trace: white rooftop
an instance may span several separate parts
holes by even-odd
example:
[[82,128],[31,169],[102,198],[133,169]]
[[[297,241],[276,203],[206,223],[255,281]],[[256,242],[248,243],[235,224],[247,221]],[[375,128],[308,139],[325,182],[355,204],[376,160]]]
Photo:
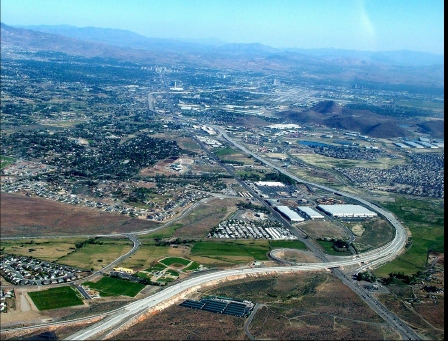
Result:
[[285,215],[292,221],[303,221],[306,220],[302,217],[296,212],[290,209],[289,207],[285,206],[276,206],[276,209]]
[[254,183],[256,184],[255,185],[259,186],[276,187],[282,187],[286,186],[281,182],[269,181],[259,181]]
[[314,218],[321,218],[325,217],[311,208],[307,206],[298,206],[297,208],[301,211],[308,215],[309,217]]
[[359,205],[347,204],[336,204],[334,205],[319,205],[318,207],[328,213],[332,215],[355,216],[374,216],[378,215],[375,212],[371,211],[363,206]]

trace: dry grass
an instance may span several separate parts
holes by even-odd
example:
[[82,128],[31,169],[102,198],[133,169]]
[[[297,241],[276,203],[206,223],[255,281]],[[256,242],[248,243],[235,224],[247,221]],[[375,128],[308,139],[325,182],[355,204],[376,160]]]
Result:
[[[381,340],[398,339],[399,335],[392,330],[357,296],[332,275],[319,272],[264,277],[256,279],[233,281],[223,285],[205,288],[199,293],[192,294],[191,298],[197,299],[209,295],[226,296],[266,304],[256,314],[249,329],[255,339],[295,340],[300,339],[336,339]],[[147,339],[177,340],[182,339],[213,340],[247,340],[243,327],[246,319],[180,307],[176,305],[145,319],[127,330],[117,335],[112,339],[141,339],[142,334]]]
[[240,199],[226,199],[212,198],[195,209],[176,223],[183,225],[174,232],[174,237],[187,238],[201,238],[206,236],[210,230],[212,228],[231,214],[237,210],[236,203],[240,202]]
[[324,237],[330,237],[330,238],[334,237],[339,239],[343,239],[348,237],[347,232],[339,225],[333,222],[325,221],[309,220],[300,225],[300,229],[304,230],[309,236],[309,237],[314,239]]
[[129,217],[114,213],[109,213],[78,206],[67,204],[41,198],[33,198],[15,194],[1,193],[1,216],[0,220],[2,237],[34,236],[38,237],[53,235],[67,236],[81,234],[102,234],[123,233],[142,230],[158,226],[158,224],[153,222]]

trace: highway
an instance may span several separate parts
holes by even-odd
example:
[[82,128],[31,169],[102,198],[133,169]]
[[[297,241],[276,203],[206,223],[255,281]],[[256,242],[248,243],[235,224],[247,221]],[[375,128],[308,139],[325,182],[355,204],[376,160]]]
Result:
[[[108,331],[117,328],[127,321],[146,312],[146,311],[170,300],[174,303],[174,297],[178,296],[183,292],[217,280],[223,280],[230,277],[258,274],[270,274],[289,273],[303,271],[311,271],[330,270],[357,294],[393,328],[401,334],[403,338],[413,340],[421,340],[417,334],[367,292],[356,284],[341,271],[339,267],[358,267],[355,271],[359,272],[368,267],[374,267],[392,260],[404,247],[407,240],[407,236],[404,226],[389,212],[365,200],[354,195],[333,189],[329,187],[305,181],[251,152],[241,145],[233,140],[219,127],[213,126],[228,141],[244,152],[270,167],[307,186],[319,188],[357,201],[377,212],[390,222],[395,228],[395,238],[385,245],[373,251],[361,253],[356,256],[343,257],[337,261],[280,267],[235,269],[209,273],[189,279],[169,287],[157,293],[129,304],[98,323],[94,324],[79,332],[69,336],[67,340],[78,340],[91,339],[96,336],[103,335]],[[312,250],[323,260],[322,252],[313,246]]]
[[[254,268],[223,270],[188,279],[165,289],[145,298],[133,302],[120,309],[101,321],[67,337],[66,340],[79,340],[92,339],[101,334],[102,336],[105,332],[118,328],[131,318],[139,316],[148,310],[166,302],[171,300],[171,303],[176,303],[173,298],[183,299],[179,295],[188,290],[190,292],[204,284],[228,278],[243,277],[247,275],[256,274],[267,275],[305,271],[318,271],[327,269],[331,269],[335,272],[339,266],[350,266],[358,264],[358,259],[348,259],[343,261],[307,264],[295,266]],[[361,288],[358,286],[354,286],[354,291],[358,294],[383,318],[389,319],[391,313]],[[408,339],[412,339],[419,340],[418,335],[400,321],[396,316],[392,314],[392,320],[388,322],[392,327]],[[354,285],[341,273],[344,283],[351,287]],[[375,256],[369,256],[369,259],[375,259]]]
[[[66,338],[68,340],[78,340],[93,339],[97,337],[103,338],[108,333],[118,328],[128,321],[142,315],[150,309],[163,305],[175,303],[183,298],[182,293],[186,295],[203,285],[215,281],[255,274],[272,274],[289,273],[305,271],[319,271],[328,270],[333,272],[342,282],[348,286],[364,301],[385,320],[387,324],[400,333],[404,339],[420,340],[419,336],[365,290],[354,283],[352,279],[340,270],[344,267],[355,267],[354,272],[359,272],[369,267],[373,268],[391,260],[403,249],[407,240],[407,235],[404,227],[391,213],[376,205],[354,195],[333,189],[329,187],[305,181],[251,152],[241,145],[233,140],[219,127],[213,126],[228,141],[244,152],[270,167],[309,187],[319,188],[357,201],[377,212],[390,222],[395,228],[395,236],[393,240],[378,249],[362,253],[355,256],[341,257],[336,261],[328,261],[322,251],[307,239],[299,238],[323,261],[320,263],[302,264],[277,267],[255,268],[242,268],[203,273],[173,285],[148,297],[130,303],[122,308],[110,312],[106,318]],[[108,269],[137,250],[139,243],[136,234],[126,234],[134,243],[133,249],[107,266]],[[143,231],[137,234],[150,232]]]

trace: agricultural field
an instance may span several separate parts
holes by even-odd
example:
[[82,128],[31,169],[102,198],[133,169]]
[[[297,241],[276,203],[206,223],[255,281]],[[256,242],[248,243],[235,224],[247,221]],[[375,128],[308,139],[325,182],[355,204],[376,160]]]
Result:
[[99,270],[121,256],[125,254],[132,249],[132,242],[127,239],[105,238],[99,238],[93,243],[87,243],[81,247],[76,249],[71,253],[67,254],[67,255],[57,259],[57,262],[63,264],[68,265],[82,269],[91,270]]
[[430,251],[444,252],[444,205],[443,201],[432,199],[434,200],[409,199],[401,196],[397,196],[395,202],[381,202],[382,206],[394,213],[409,229],[412,235],[410,242],[404,253],[399,256],[393,261],[375,270],[374,273],[377,277],[387,277],[389,273],[393,272],[395,273],[402,272],[406,275],[411,275],[422,269],[426,264],[428,253]]
[[217,266],[217,267],[226,266],[231,266],[236,264],[247,263],[255,261],[265,261],[269,260],[267,255],[270,250],[274,248],[284,248],[284,247],[301,249],[306,247],[301,242],[297,241],[290,242],[286,241],[278,241],[258,240],[254,241],[246,240],[241,240],[237,241],[200,241],[195,243],[191,250],[190,258],[208,267]]
[[239,151],[231,148],[220,148],[222,149],[218,149],[212,150],[214,154],[218,156],[221,161],[227,163],[233,163],[237,165],[253,165],[259,162]]
[[54,309],[73,306],[80,305],[84,304],[81,298],[81,294],[77,292],[77,290],[69,286],[64,286],[62,287],[52,288],[45,290],[41,291],[29,292],[28,295],[39,310],[45,310]]
[[104,276],[97,282],[87,282],[83,283],[83,285],[98,291],[102,297],[115,296],[124,296],[135,297],[145,286],[144,284],[132,282],[116,278]]

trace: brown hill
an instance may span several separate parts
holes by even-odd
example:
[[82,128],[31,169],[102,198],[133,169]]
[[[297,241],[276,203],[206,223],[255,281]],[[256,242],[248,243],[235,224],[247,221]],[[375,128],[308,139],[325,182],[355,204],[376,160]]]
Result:
[[359,110],[347,109],[333,101],[322,101],[306,111],[287,111],[278,113],[279,116],[294,123],[305,124],[318,124],[333,128],[344,130],[355,131],[371,137],[381,138],[407,136],[407,132],[398,126],[396,119],[379,115],[367,110]]
[[329,100],[327,101],[323,101],[318,103],[311,108],[311,111],[322,114],[331,114],[333,113],[338,114],[342,113],[343,107],[334,101]]
[[432,137],[437,138],[444,138],[444,120],[428,120],[430,121],[425,121],[421,123],[417,124],[417,125],[423,133],[430,134]]
[[383,122],[367,128],[367,129],[362,132],[365,135],[372,136],[370,137],[385,138],[398,137],[402,137],[407,135],[407,132],[402,128],[397,125],[397,123],[389,121],[390,122]]

